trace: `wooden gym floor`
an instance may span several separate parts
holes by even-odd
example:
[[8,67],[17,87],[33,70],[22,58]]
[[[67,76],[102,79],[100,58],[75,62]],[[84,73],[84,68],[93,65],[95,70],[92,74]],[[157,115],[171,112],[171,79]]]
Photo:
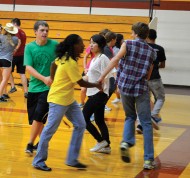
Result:
[[[143,171],[143,139],[142,135],[136,135],[136,145],[130,151],[132,162],[127,164],[121,161],[120,157],[119,146],[122,136],[124,120],[124,114],[121,103],[113,105],[111,101],[115,96],[114,94],[108,104],[113,110],[109,112],[105,112],[105,116],[109,129],[111,140],[111,145],[112,151],[110,155],[94,153],[90,153],[89,149],[97,143],[86,130],[84,137],[80,157],[81,162],[88,165],[87,170],[79,170],[69,167],[64,164],[66,157],[72,130],[72,126],[65,117],[64,119],[70,126],[70,128],[63,123],[60,126],[57,132],[52,139],[50,143],[47,165],[52,168],[52,172],[45,172],[34,169],[31,165],[33,158],[26,155],[24,151],[30,135],[30,127],[28,123],[26,108],[26,101],[21,87],[17,86],[17,92],[10,94],[11,99],[6,103],[0,103],[0,177],[5,178],[13,177],[16,178],[59,178],[63,177],[67,178],[71,177],[84,178],[92,178],[96,177],[103,178],[107,177],[112,178],[118,178],[122,177],[129,178],[149,178],[178,178],[190,178],[190,144],[189,140],[190,136],[190,94],[188,89],[182,93],[175,91],[175,94],[171,89],[166,89],[166,101],[161,113],[163,121],[160,125],[160,131],[154,131],[155,159],[158,165],[158,166],[155,170],[147,171]],[[77,101],[79,101],[80,91],[76,90],[75,92]]]

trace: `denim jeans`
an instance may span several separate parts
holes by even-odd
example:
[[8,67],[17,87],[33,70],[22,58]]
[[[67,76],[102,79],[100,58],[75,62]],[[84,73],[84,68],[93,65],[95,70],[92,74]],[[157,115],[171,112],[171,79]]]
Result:
[[74,129],[73,131],[69,149],[68,153],[67,158],[66,164],[70,165],[74,165],[78,163],[78,159],[81,145],[84,131],[85,131],[86,125],[84,118],[84,117],[79,106],[77,102],[75,102],[70,105],[66,106],[58,105],[53,103],[49,103],[49,109],[48,122],[46,126],[44,128],[40,137],[40,141],[38,146],[37,153],[33,161],[33,165],[36,166],[40,165],[44,166],[47,159],[48,153],[48,148],[49,142],[51,139],[53,135],[57,130],[61,122],[64,115],[66,115],[67,119],[73,123]]
[[[125,113],[126,118],[125,121],[123,135],[123,141],[128,143],[130,145],[135,145],[135,123],[138,113],[139,118],[143,128],[144,146],[144,160],[154,160],[154,156],[153,137],[153,132],[151,120],[150,101],[150,99],[148,91],[142,95],[135,97],[128,96],[121,94],[121,95],[123,106]],[[136,111],[137,109],[137,113],[136,115]]]
[[162,108],[165,101],[165,93],[163,84],[161,79],[153,79],[155,80],[150,80],[148,81],[148,85],[150,90],[153,94],[155,99],[155,102],[154,107],[151,113],[152,116],[158,115],[161,109]]

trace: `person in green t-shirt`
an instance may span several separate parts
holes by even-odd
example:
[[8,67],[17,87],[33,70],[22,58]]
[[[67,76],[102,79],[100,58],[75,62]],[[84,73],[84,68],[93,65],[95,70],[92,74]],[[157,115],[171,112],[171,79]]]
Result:
[[33,145],[37,136],[41,134],[43,128],[47,118],[48,109],[49,107],[47,101],[47,96],[49,91],[49,87],[52,83],[52,79],[50,77],[50,67],[52,62],[55,58],[55,50],[58,43],[54,40],[48,39],[49,25],[44,21],[37,21],[34,25],[34,31],[36,36],[36,40],[26,45],[24,53],[24,64],[28,73],[30,74],[30,77],[28,93],[27,107],[29,122],[31,126],[31,131],[30,138],[25,151],[27,154],[32,155],[35,147]]

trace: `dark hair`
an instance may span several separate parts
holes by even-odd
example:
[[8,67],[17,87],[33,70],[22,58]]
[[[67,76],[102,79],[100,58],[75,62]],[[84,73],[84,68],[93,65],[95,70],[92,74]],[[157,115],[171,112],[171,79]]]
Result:
[[105,40],[104,36],[97,34],[93,35],[91,38],[96,44],[97,42],[99,49],[100,47],[101,52],[103,52],[104,48],[106,45],[106,38]]
[[49,27],[49,26],[47,22],[46,21],[38,20],[40,21],[36,21],[36,23],[34,25],[34,30],[37,31],[38,30],[40,25],[43,26],[50,28]]
[[14,24],[15,22],[17,26],[21,26],[21,23],[20,19],[16,18],[14,18],[14,20],[13,18],[11,22]]
[[135,33],[136,34],[137,34],[139,38],[144,39],[146,39],[148,35],[149,31],[149,29],[148,25],[142,22],[138,22],[134,24],[133,23],[132,29]]
[[107,32],[105,36],[106,42],[107,43],[109,43],[112,39],[116,39],[117,37],[115,33],[113,32]]
[[157,34],[156,30],[152,29],[149,30],[148,38],[152,40],[155,40],[157,38]]
[[99,34],[100,35],[105,36],[106,34],[107,33],[111,31],[108,29],[104,29],[100,31]]
[[121,34],[117,34],[117,37],[115,45],[118,49],[119,48],[121,47],[121,42],[124,38],[125,37]]
[[66,60],[70,59],[68,58],[70,57],[76,61],[77,61],[77,57],[78,57],[75,51],[74,45],[79,44],[79,43],[82,39],[79,35],[75,34],[70,34],[70,35],[66,37],[63,41],[58,44],[56,48],[56,55],[60,60],[65,54],[66,56]]

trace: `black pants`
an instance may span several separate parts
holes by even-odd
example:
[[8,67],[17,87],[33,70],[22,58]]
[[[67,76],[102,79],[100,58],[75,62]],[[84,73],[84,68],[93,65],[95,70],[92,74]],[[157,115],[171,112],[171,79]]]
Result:
[[[106,140],[110,145],[109,134],[108,129],[104,119],[104,113],[105,105],[107,101],[108,97],[105,93],[101,92],[98,93],[92,96],[89,96],[89,97],[83,109],[83,113],[86,123],[86,128],[93,137],[99,142]],[[90,118],[91,117],[94,112],[95,123],[97,124],[97,125],[100,131],[100,134],[99,132],[95,126],[91,123]]]

